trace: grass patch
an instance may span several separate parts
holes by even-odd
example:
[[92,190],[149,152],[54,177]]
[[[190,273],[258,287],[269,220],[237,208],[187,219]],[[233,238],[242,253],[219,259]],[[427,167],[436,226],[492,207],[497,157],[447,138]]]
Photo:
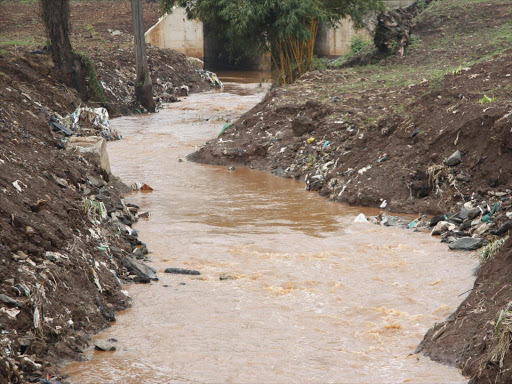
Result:
[[481,265],[485,264],[488,260],[498,253],[503,244],[508,240],[509,236],[499,239],[497,239],[491,242],[484,247],[479,253],[480,265]]
[[322,58],[314,57],[313,59],[312,66],[312,70],[323,70],[328,69],[329,61],[330,60],[326,58]]
[[28,38],[24,39],[8,39],[4,40],[0,39],[0,46],[26,46],[30,45],[34,43],[34,40],[31,38]]
[[495,101],[496,101],[496,97],[489,97],[486,95],[484,95],[482,99],[479,100],[479,103],[482,104],[491,103]]

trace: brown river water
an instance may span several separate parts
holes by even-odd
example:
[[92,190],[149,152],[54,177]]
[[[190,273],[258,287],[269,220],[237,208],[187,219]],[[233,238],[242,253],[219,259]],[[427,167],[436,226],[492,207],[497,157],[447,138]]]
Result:
[[[150,285],[128,285],[127,289],[133,299],[133,307],[119,314],[116,324],[96,337],[103,339],[116,338],[117,352],[86,351],[87,361],[67,364],[63,369],[73,383],[465,383],[457,369],[440,365],[413,353],[428,328],[450,314],[466,296],[460,294],[472,287],[476,259],[472,254],[452,252],[427,234],[352,222],[358,213],[375,214],[379,211],[340,205],[305,191],[303,183],[273,176],[268,173],[242,168],[231,171],[226,168],[178,161],[207,140],[216,136],[227,120],[233,120],[258,102],[263,96],[262,89],[253,84],[228,84],[224,92],[195,94],[153,115],[123,117],[112,121],[114,127],[122,132],[124,140],[108,144],[112,170],[129,184],[138,180],[154,187],[152,194],[133,194],[127,199],[152,213],[150,220],[141,220],[136,226],[151,252],[152,265],[159,273],[160,280]],[[201,270],[201,276],[181,276],[162,273],[167,266]],[[222,274],[231,275],[232,280],[218,280]]]

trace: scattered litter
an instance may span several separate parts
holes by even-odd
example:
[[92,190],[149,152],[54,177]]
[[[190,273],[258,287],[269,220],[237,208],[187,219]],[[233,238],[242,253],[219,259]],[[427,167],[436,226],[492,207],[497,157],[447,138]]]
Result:
[[358,174],[362,175],[370,169],[373,167],[370,165],[366,166],[368,167],[364,167],[357,171],[358,173]]
[[132,190],[136,191],[139,190],[143,192],[149,192],[153,191],[153,188],[147,184],[138,182],[136,182],[132,184]]
[[7,314],[11,319],[16,319],[16,317],[21,311],[15,308],[9,309],[2,307],[1,309],[0,307],[0,312]]
[[201,71],[201,77],[205,80],[209,81],[214,87],[221,88],[221,89],[224,88],[224,85],[219,79],[215,73],[208,71],[203,71],[205,70]]
[[[24,188],[28,188],[26,187],[28,186],[19,180],[17,180],[12,183],[12,184],[16,190],[20,193],[23,192],[23,189]],[[22,189],[22,185],[23,187]]]
[[48,122],[48,123],[53,130],[58,132],[58,131],[62,132],[67,136],[71,136],[75,134],[72,130],[60,123],[56,117],[52,116]]
[[314,137],[310,137],[305,141],[309,144],[312,144],[310,143],[314,142],[315,138]]
[[366,217],[363,213],[360,213],[354,220],[355,223],[368,223],[368,221]]
[[224,125],[222,129],[218,135],[219,138],[223,133],[224,133],[226,129],[228,129],[231,125],[232,124],[228,123]]
[[380,204],[380,208],[383,209],[387,207],[387,200],[385,200]]

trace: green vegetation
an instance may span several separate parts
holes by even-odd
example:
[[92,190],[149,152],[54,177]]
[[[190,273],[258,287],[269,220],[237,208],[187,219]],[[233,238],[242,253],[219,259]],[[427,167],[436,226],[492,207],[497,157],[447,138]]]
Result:
[[495,101],[496,99],[496,97],[489,97],[486,95],[484,95],[479,101],[480,104],[491,103]]
[[25,46],[32,45],[35,41],[31,38],[28,37],[24,39],[0,39],[0,46]]
[[509,302],[506,307],[497,314],[497,319],[495,329],[497,341],[495,346],[489,353],[486,359],[483,360],[480,366],[480,371],[477,377],[481,374],[488,364],[499,364],[500,371],[503,368],[505,356],[509,351],[512,341],[512,302]]
[[503,244],[508,240],[509,236],[507,236],[501,239],[497,239],[493,241],[488,244],[479,252],[480,256],[480,263],[481,265],[485,264],[488,260],[498,253]]
[[350,48],[350,54],[356,54],[360,52],[364,49],[372,44],[372,42],[368,39],[360,35],[356,35],[351,39]]
[[323,70],[328,69],[329,65],[329,59],[325,58],[319,58],[315,56],[313,59],[312,68],[312,70]]
[[93,64],[89,57],[85,54],[79,53],[79,55],[84,72],[85,80],[87,87],[88,94],[91,100],[98,102],[106,106],[106,100],[103,88],[99,82],[97,78],[96,72]]
[[319,24],[336,25],[344,17],[350,16],[356,27],[363,27],[363,19],[368,13],[383,10],[382,0],[291,0],[287,1],[277,0],[235,0],[161,0],[163,11],[172,11],[173,6],[178,5],[186,6],[189,17],[200,19],[220,41],[225,41],[230,54],[249,55],[266,52],[271,54],[273,67],[277,72],[280,83],[291,83],[301,75],[312,68],[314,44]]
[[410,38],[408,45],[406,49],[406,53],[409,54],[417,50],[423,46],[423,42],[422,39],[415,35],[411,35]]

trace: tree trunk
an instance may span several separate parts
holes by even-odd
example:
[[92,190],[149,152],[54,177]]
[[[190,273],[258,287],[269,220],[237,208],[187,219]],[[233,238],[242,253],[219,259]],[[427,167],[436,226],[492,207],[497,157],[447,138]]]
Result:
[[135,93],[137,102],[149,111],[154,113],[155,109],[155,105],[152,93],[152,82],[149,73],[144,32],[142,2],[141,0],[131,0],[132,14],[135,41],[136,55],[136,63],[137,75],[135,89]]
[[69,0],[41,0],[42,15],[43,19],[51,46],[51,52],[53,60],[62,77],[62,81],[74,88],[83,96],[87,97],[87,91],[81,81],[81,65],[79,56],[74,53],[71,44],[69,36],[69,15],[70,13]]

